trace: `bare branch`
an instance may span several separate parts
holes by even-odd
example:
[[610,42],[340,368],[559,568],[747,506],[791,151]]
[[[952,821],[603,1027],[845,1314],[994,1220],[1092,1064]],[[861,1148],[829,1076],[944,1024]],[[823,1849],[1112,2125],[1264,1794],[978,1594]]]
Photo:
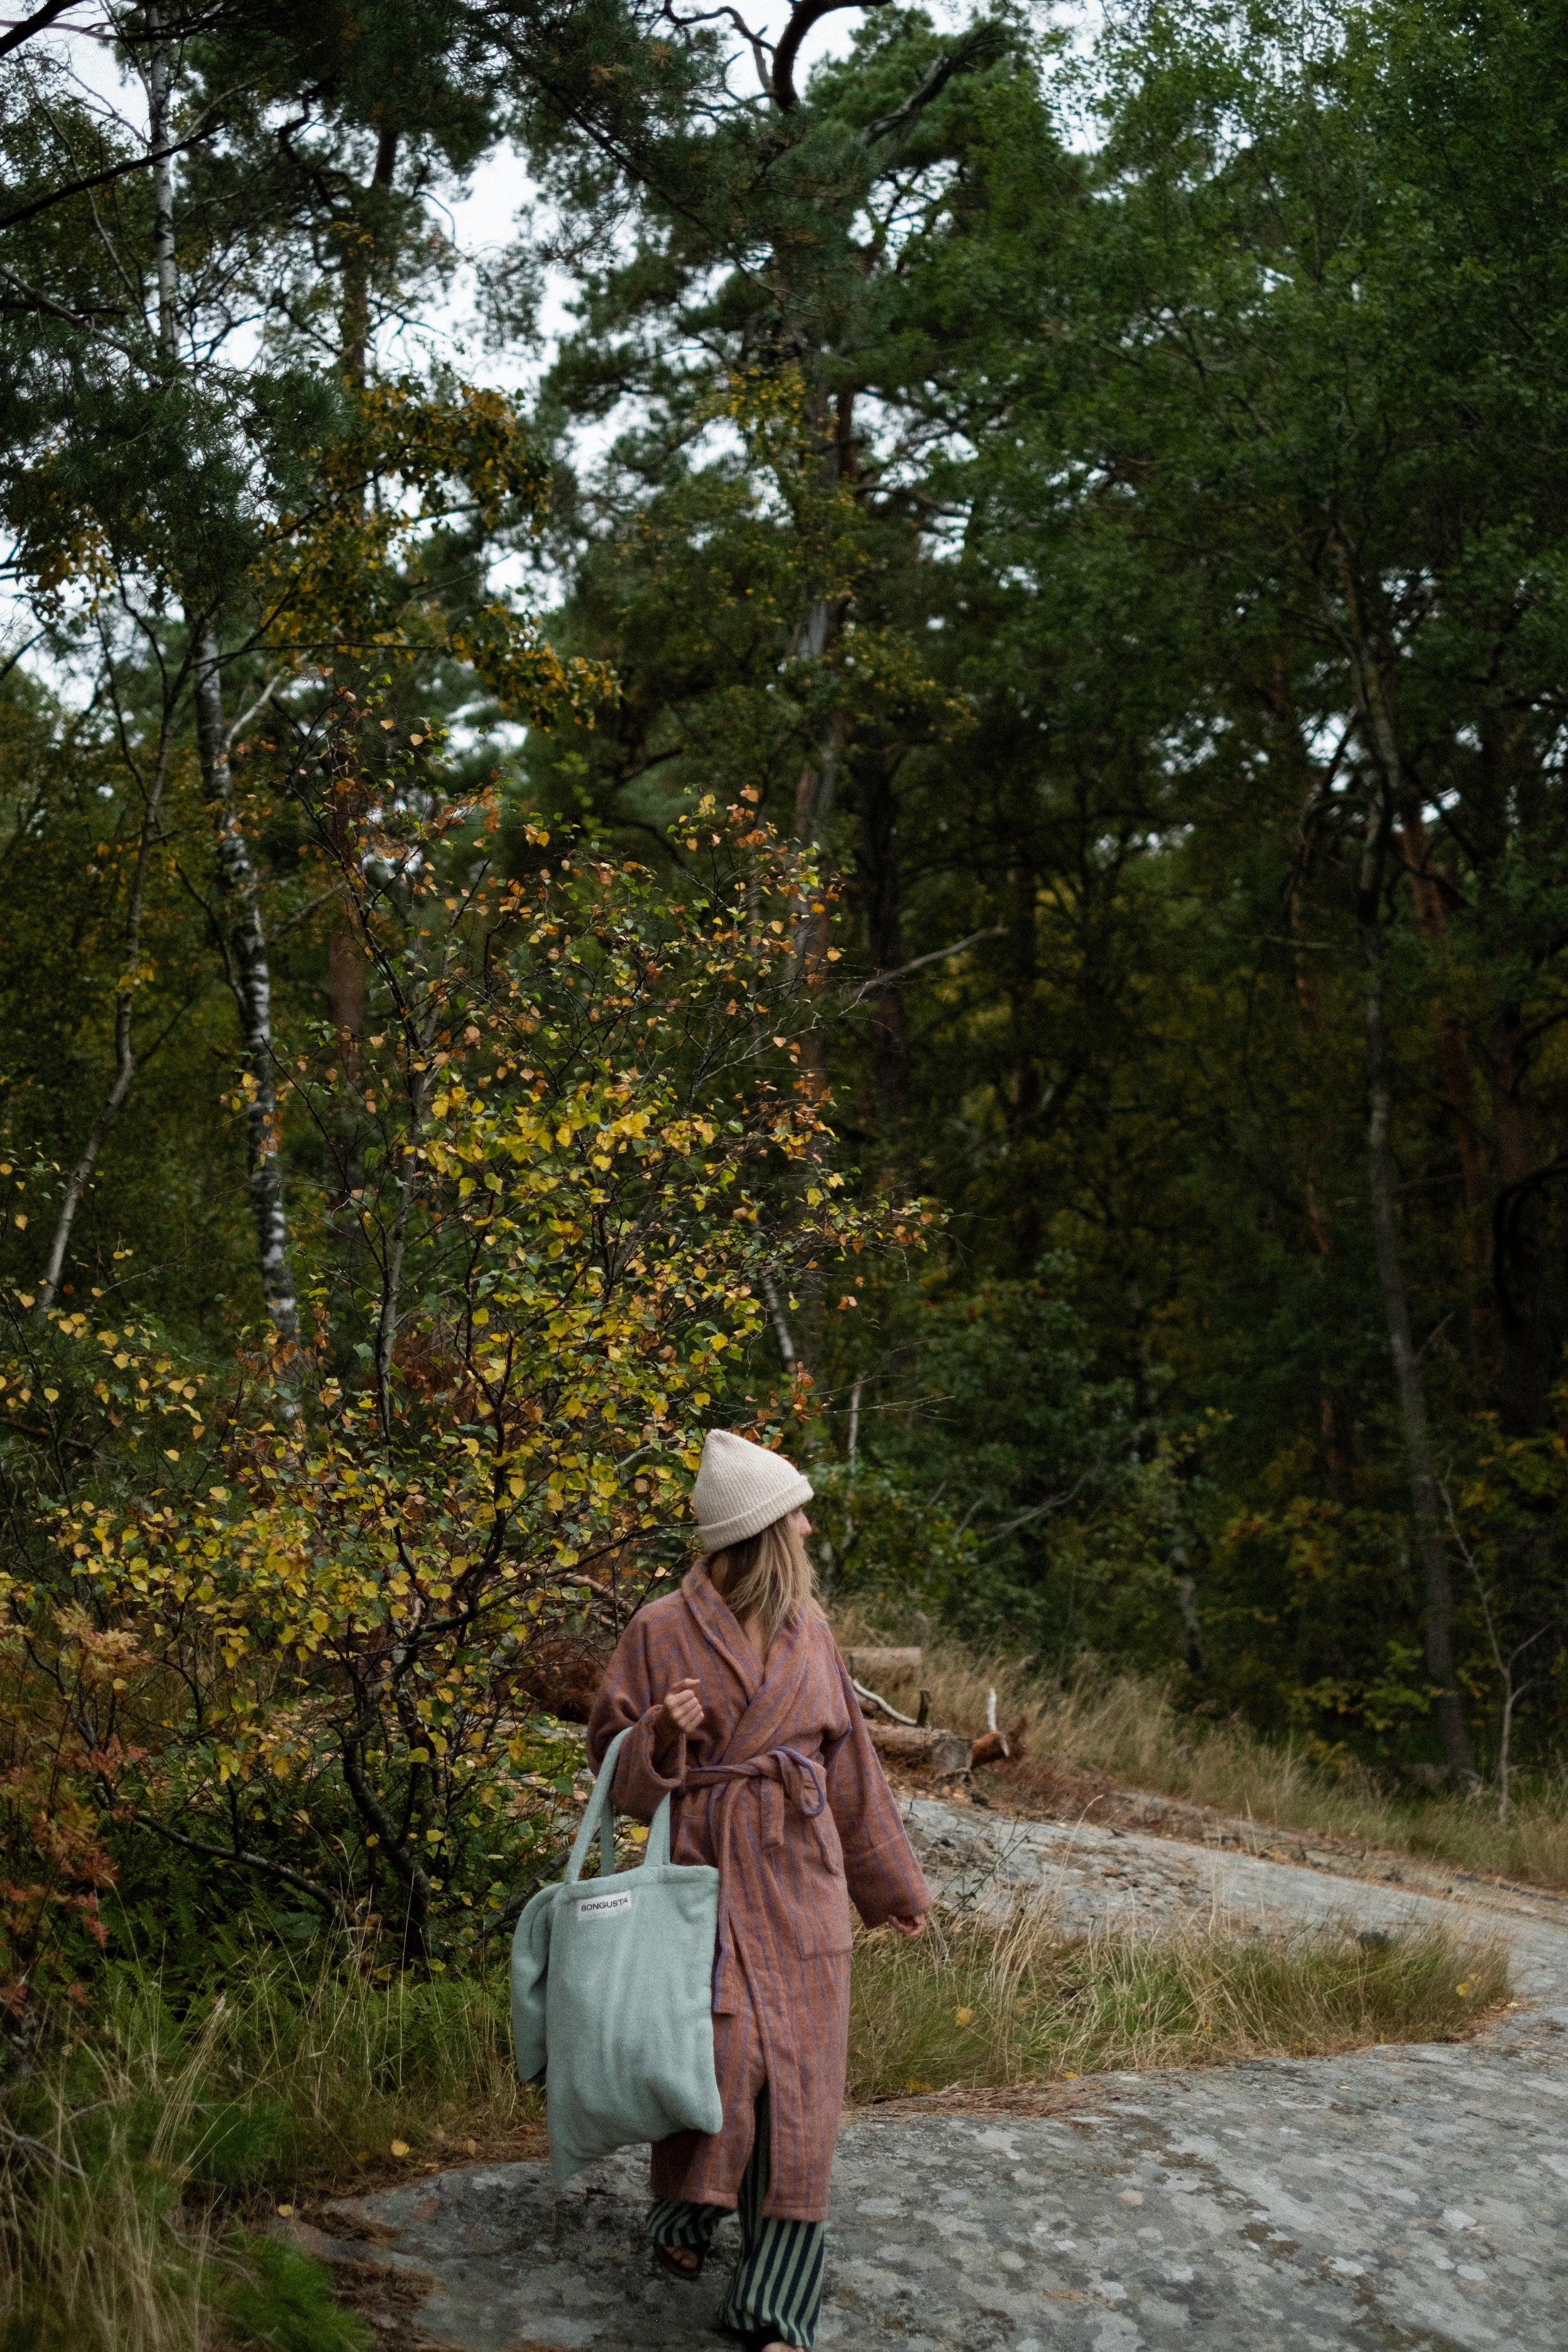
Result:
[[990,63],[1004,52],[1007,39],[998,27],[987,26],[976,29],[958,47],[935,62],[901,107],[868,125],[861,134],[863,143],[869,146],[911,125],[956,75]]
[[158,1836],[201,1855],[249,1868],[290,1886],[323,1906],[334,1916],[342,1916],[342,1906],[340,1898],[327,1888],[284,1864],[240,1846],[226,1847],[192,1837],[135,1808],[131,1814],[135,1822]]
[[825,16],[848,5],[878,6],[890,5],[890,0],[798,0],[775,49],[772,83],[768,93],[780,112],[790,112],[799,102],[794,81],[794,69],[804,37]]
[[43,2141],[16,2130],[6,2123],[0,2122],[0,2136],[7,2145],[31,2151],[46,2158],[61,2171],[85,2182],[88,2177],[84,2171]]
[[896,1709],[883,1697],[851,1676],[851,1687],[859,1702],[873,1704],[894,1721],[910,1727],[921,1727],[917,1718],[909,1717]]
[[941,950],[931,951],[897,969],[874,974],[866,982],[846,1006],[845,1010],[853,1010],[871,992],[898,982],[929,964],[954,956],[981,941],[1007,935],[1007,926],[996,925],[977,931]]
[[134,364],[140,365],[144,355],[116,336],[106,331],[90,318],[54,300],[15,271],[0,265],[0,285],[8,286],[31,309],[90,334],[94,339],[113,349]]
[[26,221],[80,194],[93,190],[139,171],[153,167],[216,135],[223,125],[216,121],[205,124],[183,140],[122,162],[69,183],[0,217],[0,231]]
[[46,0],[46,4],[24,20],[10,20],[8,27],[0,40],[0,58],[8,55],[50,26],[74,4],[74,0]]
[[237,718],[228,730],[226,740],[226,750],[231,754],[239,739],[273,698],[283,679],[281,672],[270,678],[256,701]]
[[[773,45],[747,25],[734,7],[728,5],[689,16],[681,16],[670,5],[670,0],[665,0],[661,13],[666,21],[683,30],[710,22],[729,21],[751,47],[762,91],[771,99],[773,94],[773,79],[768,61],[773,54]],[[840,0],[840,5],[849,5],[851,0]]]

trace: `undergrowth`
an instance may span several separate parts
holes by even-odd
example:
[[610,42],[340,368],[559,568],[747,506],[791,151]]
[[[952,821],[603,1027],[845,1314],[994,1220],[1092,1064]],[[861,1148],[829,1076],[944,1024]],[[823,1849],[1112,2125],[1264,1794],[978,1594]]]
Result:
[[926,1937],[910,1943],[884,1929],[858,1938],[853,1968],[849,2095],[859,2102],[954,2087],[977,2088],[1114,2071],[1216,2063],[1251,2058],[1327,2054],[1384,2042],[1453,2040],[1507,1993],[1507,1954],[1498,1942],[1460,1938],[1439,1926],[1379,1940],[1322,1928],[1283,1937],[1237,1932],[1218,1922],[1157,1937],[1107,1931],[1067,1938],[1045,1906],[1020,1910],[1006,1927],[933,1923]]
[[[354,1948],[289,1950],[239,1930],[194,1977],[106,1964],[92,1981],[91,2008],[39,2051],[0,2106],[0,2352],[364,2352],[365,2326],[333,2302],[326,2273],[267,2231],[276,2206],[331,2186],[452,2161],[539,2122],[541,2095],[519,2086],[510,2057],[504,1951],[479,1968],[380,1980]],[[1329,1931],[1281,1938],[1234,1932],[1220,1921],[1161,1938],[1110,1932],[1069,1939],[1038,1905],[1004,1928],[941,1919],[913,1946],[883,1933],[859,1938],[854,1968],[849,2087],[855,2100],[1127,2069],[1315,2053],[1461,2034],[1507,1991],[1502,1951],[1432,1929],[1371,1945]],[[1030,1760],[994,1776],[994,1801],[1047,1791],[1053,1773],[1090,1772],[1241,1814],[1534,1878],[1568,1880],[1568,1832],[1545,1797],[1526,1799],[1506,1828],[1457,1800],[1403,1804],[1352,1770],[1337,1776],[1237,1727],[1184,1717],[1159,1687],[1125,1675],[1058,1685],[929,1639],[921,1675],[935,1720],[977,1731],[994,1685],[1003,1723],[1025,1722]],[[868,1626],[843,1621],[841,1639],[870,1639]]]
[[254,2344],[283,2352],[356,2352],[370,2340],[360,2322],[333,2305],[323,2271],[259,2231],[273,2204],[351,2177],[363,2166],[412,2166],[452,2157],[538,2118],[540,2097],[519,2084],[510,2055],[503,1955],[481,1976],[372,1982],[345,1953],[335,1966],[235,1943],[214,1983],[194,1993],[143,1972],[105,1971],[90,2023],[58,2048],[6,2098],[0,2191],[0,2352],[205,2352]]
[[[218,1987],[180,1996],[150,1975],[108,1974],[98,2016],[10,2094],[0,2187],[0,2352],[222,2352],[250,2345],[284,2352],[361,2352],[369,2340],[359,2320],[334,2305],[322,2270],[263,2231],[274,2205],[355,2178],[451,2160],[539,2118],[540,2095],[519,2085],[510,2058],[502,1955],[483,1974],[377,1985],[342,1958],[334,1967],[236,1947]],[[983,2086],[1100,2071],[1337,2051],[1374,2042],[1451,2038],[1506,1993],[1502,1952],[1431,1930],[1370,1946],[1328,1932],[1280,1939],[1230,1932],[1220,1923],[1159,1939],[1109,1934],[1066,1939],[1037,1904],[1003,1928],[942,1919],[915,1945],[881,1932],[859,1938],[854,1967],[848,2090],[857,2101],[954,2084]]]
[[[982,1655],[921,1628],[921,1675],[889,1681],[882,1695],[912,1714],[921,1685],[931,1692],[932,1722],[971,1733],[984,1729],[988,1692],[994,1687],[1001,1724],[1023,1723],[1027,1762],[999,1769],[989,1793],[1004,1808],[1010,1787],[1023,1801],[1047,1789],[1053,1772],[1101,1773],[1130,1788],[1179,1799],[1246,1819],[1447,1863],[1465,1870],[1544,1885],[1568,1886],[1568,1786],[1556,1775],[1516,1776],[1507,1819],[1500,1822],[1495,1795],[1399,1794],[1352,1759],[1327,1768],[1290,1743],[1268,1741],[1239,1720],[1214,1721],[1181,1711],[1166,1687],[1148,1677],[1087,1669],[1064,1681],[1040,1676],[1005,1654]],[[835,1630],[844,1646],[897,1639],[849,1611],[835,1614]]]

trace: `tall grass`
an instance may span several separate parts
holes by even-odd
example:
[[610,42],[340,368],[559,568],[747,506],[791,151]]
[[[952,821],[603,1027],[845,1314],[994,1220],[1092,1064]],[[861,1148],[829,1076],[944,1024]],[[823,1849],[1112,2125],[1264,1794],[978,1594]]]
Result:
[[[378,1984],[361,1973],[352,1949],[299,1958],[237,1944],[213,1988],[176,1998],[154,1975],[106,1971],[93,2017],[6,2098],[0,2157],[0,2352],[358,2352],[370,2341],[361,2321],[334,2304],[324,2272],[261,2231],[271,2207],[311,2191],[510,2147],[541,2115],[539,2095],[519,2085],[510,2056],[502,1955],[480,1974]],[[1362,2042],[1455,2034],[1506,1989],[1501,1955],[1434,1932],[1372,1950],[1333,1936],[1273,1942],[1214,1928],[1158,1943],[1111,1935],[1066,1941],[1038,1905],[1003,1929],[940,1921],[913,1947],[883,1933],[860,1939],[854,1976],[849,2086],[857,2099],[958,2083],[979,2086],[1104,2069],[1339,2049]]]
[[[1028,1763],[999,1772],[993,1796],[1001,1804],[1010,1785],[1024,1798],[1050,1795],[1053,1774],[1104,1774],[1119,1784],[1268,1824],[1446,1862],[1468,1872],[1568,1887],[1568,1784],[1559,1776],[1517,1777],[1508,1819],[1500,1824],[1495,1799],[1400,1794],[1353,1761],[1329,1771],[1289,1743],[1271,1742],[1237,1720],[1216,1723],[1180,1712],[1158,1681],[1132,1675],[1086,1672],[1064,1681],[1039,1676],[1006,1654],[976,1654],[954,1641],[924,1635],[920,1685],[931,1692],[932,1721],[972,1733],[984,1728],[988,1691],[996,1688],[999,1721],[1025,1725]],[[886,1639],[851,1611],[836,1615],[835,1629],[845,1646]],[[912,1711],[915,1678],[886,1686],[882,1696]]]
[[58,2052],[5,2105],[12,2139],[0,2147],[0,2352],[205,2352],[251,2342],[282,2352],[355,2352],[369,2337],[358,2321],[335,2307],[320,2269],[254,2231],[266,2206],[351,2177],[369,2161],[383,2170],[435,2160],[537,2120],[540,2097],[519,2085],[510,2053],[501,1959],[484,1977],[374,1984],[342,1954],[335,1965],[237,1948],[219,1990],[179,2002],[151,1975],[107,1974],[90,2032]]
[[[0,2352],[362,2352],[368,2331],[334,2303],[323,2271],[261,2231],[272,2206],[319,2189],[510,2147],[541,2119],[541,2098],[518,2085],[510,2053],[502,1954],[480,1973],[375,1982],[351,1948],[289,1956],[237,1938],[196,1992],[151,1972],[107,1969],[95,1985],[92,2015],[7,2094],[0,2117]],[[926,2087],[985,2087],[1104,2071],[1343,2050],[1364,2043],[1459,2034],[1507,1989],[1502,1954],[1434,1929],[1370,1949],[1343,1936],[1235,1937],[1219,1924],[1162,1938],[1107,1933],[1071,1941],[1037,1906],[1000,1931],[978,1922],[948,1923],[912,1947],[884,1934],[860,1939],[854,1971],[849,2090],[860,2101]],[[1156,1684],[1123,1675],[1058,1684],[1032,1677],[1018,1663],[928,1642],[921,1676],[936,1720],[978,1731],[994,1686],[1003,1723],[1024,1722],[1029,1760],[997,1771],[994,1801],[1077,1801],[1071,1776],[1096,1776],[1289,1829],[1427,1854],[1484,1872],[1568,1885],[1568,1829],[1559,1791],[1530,1792],[1506,1827],[1459,1800],[1403,1801],[1355,1769],[1334,1775],[1239,1727],[1184,1717]],[[874,1636],[851,1618],[837,1628],[847,1643]]]
[[1021,1909],[1003,1930],[971,1923],[909,1943],[885,1929],[858,1940],[853,1971],[850,2093],[858,2101],[949,2087],[978,2088],[1119,2070],[1205,2064],[1267,2056],[1327,2054],[1384,2042],[1454,2039],[1507,1994],[1507,1957],[1500,1943],[1460,1938],[1440,1926],[1375,1942],[1321,1929],[1282,1937],[1231,1933],[1219,1922],[1158,1937],[1111,1932],[1064,1938],[1046,1906]]

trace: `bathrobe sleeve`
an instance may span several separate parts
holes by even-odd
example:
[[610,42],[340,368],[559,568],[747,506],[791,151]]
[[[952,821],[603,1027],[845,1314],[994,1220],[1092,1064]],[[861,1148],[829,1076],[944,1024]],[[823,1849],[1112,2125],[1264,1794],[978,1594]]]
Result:
[[827,1800],[843,1851],[846,1880],[850,1896],[867,1927],[875,1927],[893,1917],[924,1914],[933,1900],[914,1853],[847,1673],[838,1664],[849,1727],[846,1734],[824,1748]]
[[687,1765],[687,1738],[680,1734],[657,1764],[655,1759],[655,1726],[666,1689],[682,1675],[679,1663],[660,1670],[662,1662],[650,1655],[648,1621],[640,1615],[626,1627],[592,1706],[588,1727],[588,1756],[595,1773],[612,1739],[622,1730],[629,1731],[617,1758],[613,1795],[616,1810],[648,1822],[663,1799],[684,1786]]

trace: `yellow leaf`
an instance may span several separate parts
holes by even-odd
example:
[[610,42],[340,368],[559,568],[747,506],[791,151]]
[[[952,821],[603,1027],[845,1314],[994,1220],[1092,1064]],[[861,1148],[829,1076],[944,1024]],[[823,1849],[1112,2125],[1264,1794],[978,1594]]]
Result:
[[972,2007],[960,2007],[954,2011],[954,2022],[962,2027],[967,2025],[973,2021],[974,2011]]
[[43,1392],[46,1401],[51,1403],[58,1401],[59,1392],[57,1389],[46,1387]]
[[180,1457],[179,1448],[166,1448],[164,1451],[167,1458],[173,1462],[177,1462]]
[[409,2145],[401,2139],[394,2138],[390,2144],[391,2152],[394,2157],[400,2158],[405,2158],[410,2154]]

